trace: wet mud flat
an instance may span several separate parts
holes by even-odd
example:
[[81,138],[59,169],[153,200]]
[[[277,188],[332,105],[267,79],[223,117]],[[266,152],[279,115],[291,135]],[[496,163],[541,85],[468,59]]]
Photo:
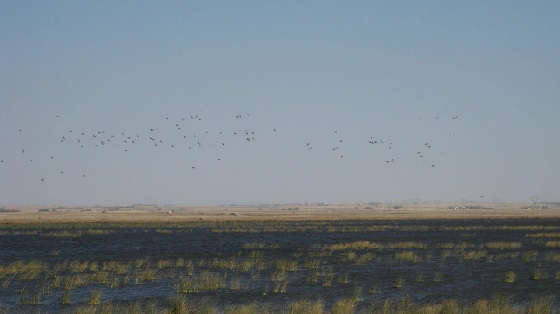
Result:
[[360,220],[326,221],[230,221],[163,223],[81,223],[5,224],[0,226],[0,309],[9,313],[58,312],[72,313],[85,306],[107,304],[126,306],[135,304],[163,311],[179,297],[199,307],[210,307],[221,311],[241,305],[254,304],[266,305],[272,312],[282,312],[292,302],[320,302],[328,309],[342,300],[351,300],[353,312],[367,312],[369,308],[388,300],[409,300],[418,304],[442,303],[453,299],[466,304],[498,295],[521,307],[537,297],[554,296],[560,289],[560,218],[528,218],[502,219],[485,219]]

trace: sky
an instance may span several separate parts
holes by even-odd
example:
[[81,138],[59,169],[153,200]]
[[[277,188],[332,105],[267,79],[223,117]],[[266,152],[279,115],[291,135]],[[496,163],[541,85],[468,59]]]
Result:
[[[119,204],[144,203],[201,205],[310,202],[431,201],[495,201],[560,200],[558,185],[560,174],[560,59],[560,1],[106,1],[0,1],[0,160],[0,204]],[[250,142],[234,131],[250,131]],[[138,137],[135,144],[123,143],[127,136]],[[369,144],[372,137],[385,143]],[[113,141],[100,145],[113,134]]]

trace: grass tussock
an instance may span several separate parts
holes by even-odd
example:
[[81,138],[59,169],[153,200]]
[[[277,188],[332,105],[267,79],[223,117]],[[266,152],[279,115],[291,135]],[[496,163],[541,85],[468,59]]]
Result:
[[392,242],[387,244],[385,248],[392,249],[425,249],[429,246],[425,243],[414,241],[402,241],[400,242]]
[[556,240],[551,240],[553,241],[546,241],[545,246],[545,247],[550,248],[560,248],[560,241]]
[[496,241],[492,242],[488,242],[483,245],[484,248],[491,249],[503,250],[508,249],[518,249],[522,247],[522,246],[521,242],[513,241]]
[[89,296],[88,303],[90,305],[97,305],[101,304],[101,293],[98,291],[91,291]]
[[276,270],[284,272],[294,272],[298,270],[298,262],[294,260],[287,260],[281,259],[275,261]]
[[548,300],[542,301],[538,300],[534,304],[532,303],[525,308],[520,308],[511,303],[507,298],[496,297],[489,300],[480,300],[473,303],[462,304],[458,301],[453,299],[444,301],[436,304],[416,304],[405,298],[398,300],[387,300],[377,305],[370,307],[366,313],[377,314],[514,314],[535,313],[550,314],[555,312],[549,312],[552,303]]
[[395,289],[401,289],[403,286],[405,282],[405,279],[403,277],[399,277],[393,281],[392,286]]
[[474,248],[475,246],[476,245],[463,241],[462,242],[454,243],[452,242],[438,243],[435,247],[442,249],[453,249],[457,250]]
[[[127,305],[116,305],[110,304],[82,306],[75,309],[72,313],[81,314],[115,314],[119,313],[136,314],[146,313],[151,314],[215,314],[219,313],[228,314],[270,314],[274,313],[285,314],[350,314],[357,313],[359,302],[357,298],[345,298],[337,300],[330,308],[325,308],[324,303],[320,301],[301,300],[284,304],[279,311],[273,311],[268,305],[256,303],[230,305],[220,308],[215,304],[203,302],[199,304],[189,302],[183,297],[176,297],[171,299],[166,307],[162,308],[152,303],[142,304],[137,302]],[[507,298],[497,296],[490,299],[484,299],[469,303],[453,299],[445,300],[441,302],[423,304],[415,303],[406,297],[399,299],[386,299],[362,310],[358,313],[385,314],[558,314],[555,299],[551,297],[539,297],[525,304],[517,305]]]
[[355,241],[353,242],[341,243],[330,245],[328,248],[331,250],[345,250],[350,249],[354,250],[373,249],[379,249],[383,248],[383,245],[375,242],[365,241]]
[[60,303],[63,305],[70,305],[71,303],[70,291],[64,291],[61,297]]
[[531,270],[530,279],[533,280],[537,280],[535,281],[548,279],[548,275],[544,269],[539,268],[535,268],[532,272]]
[[393,259],[399,262],[403,262],[416,263],[422,261],[422,257],[412,251],[406,251],[402,252],[399,252],[394,255]]
[[504,278],[504,282],[507,283],[512,284],[514,283],[516,279],[516,275],[515,272],[511,271],[509,271],[505,273]]
[[560,238],[560,232],[549,232],[547,233],[530,233],[525,235],[525,237],[530,238]]
[[365,254],[360,254],[353,251],[347,251],[342,255],[342,259],[345,263],[360,264],[360,265],[367,264],[374,260],[375,259],[375,255],[369,252],[363,253]]
[[273,313],[264,306],[254,303],[250,304],[240,305],[235,305],[227,306],[224,310],[223,314],[264,314]]
[[557,309],[555,309],[554,303],[554,299],[551,297],[540,297],[530,302],[527,308],[527,313],[530,314],[549,314],[558,313]]
[[522,255],[522,261],[528,264],[528,263],[532,263],[536,262],[539,254],[539,252],[531,250],[531,251],[524,252]]
[[227,281],[225,275],[214,273],[208,271],[204,271],[197,276],[189,276],[181,279],[177,286],[177,293],[187,294],[208,291],[214,291],[218,290],[223,289],[227,286]]
[[271,243],[257,242],[253,242],[251,243],[247,243],[243,244],[243,248],[248,249],[276,249],[280,248],[280,245],[278,244]]
[[332,305],[330,312],[332,314],[344,314],[353,313],[357,302],[358,301],[354,298],[347,298],[339,300]]
[[481,260],[487,257],[488,256],[488,252],[484,250],[473,250],[471,251],[465,251],[461,257],[462,260],[467,261],[476,261]]
[[22,291],[20,298],[20,303],[26,305],[41,305],[42,298],[43,294],[39,291],[28,293],[24,291]]
[[445,275],[441,272],[438,272],[434,273],[434,275],[432,279],[433,282],[438,283],[444,281],[445,277]]
[[47,270],[48,270],[48,265],[39,261],[34,260],[29,262],[21,261],[16,261],[6,265],[0,265],[0,279],[8,277],[13,277],[20,276],[30,278],[30,273],[34,277]]
[[325,313],[324,305],[322,301],[313,301],[303,300],[301,301],[293,302],[286,305],[283,313],[288,314],[321,314]]

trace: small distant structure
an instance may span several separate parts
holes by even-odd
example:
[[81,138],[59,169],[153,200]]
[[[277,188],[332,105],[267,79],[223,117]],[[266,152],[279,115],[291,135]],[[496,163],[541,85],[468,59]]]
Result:
[[448,209],[457,211],[460,210],[469,209],[465,206],[449,206]]
[[175,212],[172,210],[168,210],[167,213],[169,215],[171,215]]
[[132,204],[130,207],[135,210],[160,210],[161,208],[155,204]]
[[0,213],[11,213],[20,212],[20,210],[8,208],[0,208]]

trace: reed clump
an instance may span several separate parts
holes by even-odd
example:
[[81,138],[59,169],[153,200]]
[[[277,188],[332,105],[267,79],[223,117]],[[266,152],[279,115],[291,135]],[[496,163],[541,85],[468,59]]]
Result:
[[504,278],[504,282],[507,283],[512,284],[514,283],[516,279],[516,275],[515,272],[511,271],[509,271],[505,273]]

